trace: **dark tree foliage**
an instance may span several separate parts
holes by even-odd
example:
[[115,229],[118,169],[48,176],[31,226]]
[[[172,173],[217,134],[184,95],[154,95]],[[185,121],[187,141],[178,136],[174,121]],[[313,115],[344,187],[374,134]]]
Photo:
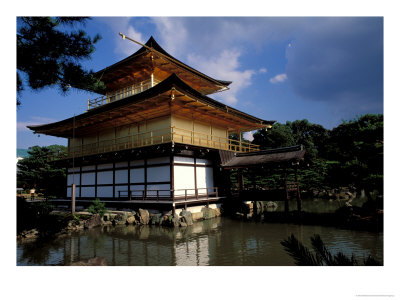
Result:
[[79,17],[18,17],[17,23],[17,104],[20,104],[19,99],[24,88],[24,84],[34,90],[39,90],[45,87],[51,87],[56,86],[64,93],[68,92],[69,87],[96,92],[101,92],[104,88],[104,84],[96,79],[93,75],[93,71],[84,70],[80,64],[82,60],[90,59],[90,55],[95,51],[94,45],[100,40],[99,34],[92,38],[88,36],[84,30],[74,30],[75,25],[82,24],[89,18]]
[[18,187],[22,187],[26,189],[35,188],[39,192],[43,192],[47,196],[56,196],[60,197],[65,196],[66,172],[65,167],[57,167],[54,162],[54,158],[61,154],[66,153],[66,147],[59,145],[53,145],[45,147],[35,146],[28,149],[29,156],[18,162],[17,168],[17,181]]
[[[289,121],[284,124],[276,123],[268,130],[263,129],[255,132],[253,143],[260,145],[261,149],[267,149],[291,146],[302,144],[307,151],[303,165],[297,170],[301,189],[310,192],[314,190],[323,190],[345,186],[349,186],[366,191],[368,196],[374,189],[383,195],[383,114],[374,115],[368,114],[346,122],[329,131],[320,125],[311,123],[306,120]],[[252,175],[256,180],[258,185],[274,188],[280,184],[283,171],[279,168],[274,168],[273,173],[267,174],[265,170],[258,170],[256,175]],[[287,173],[293,173],[294,169],[287,169]],[[289,182],[295,178],[288,178]]]
[[295,145],[295,141],[291,131],[289,127],[286,124],[274,123],[271,129],[265,130],[267,129],[262,129],[253,134],[254,138],[253,143],[260,145],[260,149],[268,149],[284,147],[291,146]]
[[[329,251],[318,234],[311,237],[311,242],[313,250],[312,252],[300,242],[297,239],[292,233],[287,239],[281,242],[281,244],[289,255],[293,257],[296,265],[305,266],[355,266],[359,265],[353,254],[349,257],[344,254],[345,253],[340,252],[333,254]],[[382,265],[382,263],[373,258],[370,254],[363,262],[365,266],[377,266]]]
[[383,191],[383,115],[375,115],[367,114],[349,122],[345,122],[331,131],[331,135],[328,146],[327,157],[332,163],[330,174],[331,178],[339,185],[353,185],[359,189],[364,189],[367,193],[373,190],[378,190],[382,195]]
[[320,125],[311,123],[307,120],[303,119],[304,120],[297,120],[293,122],[287,121],[286,124],[276,123],[268,130],[263,129],[258,131],[254,134],[254,138],[253,143],[260,145],[261,149],[268,149],[299,145],[303,145],[306,149],[309,157],[316,158],[320,152],[325,153],[325,146],[326,142],[329,137],[329,131]]
[[301,120],[297,120],[293,122],[287,122],[286,124],[290,129],[296,145],[302,145],[306,148],[308,156],[313,159],[317,157],[323,153],[325,149],[325,144],[329,136],[328,130],[320,125],[310,123],[308,120],[305,119]]
[[[302,190],[325,189],[327,185],[325,181],[327,170],[326,161],[320,158],[320,153],[324,154],[326,151],[326,143],[329,137],[329,131],[317,124],[313,124],[305,120],[297,120],[293,122],[286,122],[286,124],[276,123],[268,130],[263,129],[258,131],[254,134],[254,138],[253,143],[260,145],[260,149],[268,149],[292,146],[297,145],[303,145],[306,150],[305,162],[306,168],[300,168],[298,175]],[[265,183],[269,187],[273,188],[282,185],[282,177],[284,170],[274,168],[274,176],[268,176],[267,182],[261,179],[264,175],[256,176],[257,180],[263,181],[261,185]],[[293,174],[295,170],[288,169],[288,174]],[[291,182],[295,178],[289,178]],[[261,171],[258,173],[265,173],[265,171]]]

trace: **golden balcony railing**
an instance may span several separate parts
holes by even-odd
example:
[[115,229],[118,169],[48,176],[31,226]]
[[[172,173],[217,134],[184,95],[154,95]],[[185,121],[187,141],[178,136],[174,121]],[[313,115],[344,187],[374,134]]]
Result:
[[126,87],[113,93],[108,93],[107,95],[103,96],[93,99],[88,99],[87,110],[95,108],[105,104],[126,98],[144,91],[154,86],[161,81],[154,79],[148,79],[137,84]]
[[212,135],[197,132],[173,127],[161,129],[108,140],[100,141],[96,143],[86,144],[70,147],[69,146],[67,158],[78,157],[115,151],[131,149],[147,146],[161,144],[170,142],[179,143],[225,150],[239,152],[250,152],[259,151],[259,146],[249,143]]
[[214,148],[224,150],[228,150],[238,152],[250,152],[259,151],[259,145],[252,144],[250,143],[226,138],[197,132],[189,130],[172,127],[172,139],[174,142],[193,145]]

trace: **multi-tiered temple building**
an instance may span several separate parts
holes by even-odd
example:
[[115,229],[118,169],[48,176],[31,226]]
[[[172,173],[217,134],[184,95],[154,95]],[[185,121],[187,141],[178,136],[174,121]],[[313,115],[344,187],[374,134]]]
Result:
[[[271,127],[274,121],[266,121],[245,113],[212,99],[208,95],[226,90],[231,82],[214,79],[186,65],[173,57],[161,48],[152,37],[136,53],[96,73],[98,77],[106,86],[105,94],[96,99],[88,101],[87,111],[74,117],[50,124],[28,127],[35,132],[68,139],[68,155],[64,160],[67,164],[68,171],[66,187],[66,196],[71,198],[73,183],[76,187],[76,200],[91,200],[97,198],[106,201],[129,201],[142,204],[195,205],[216,201],[221,197],[221,153],[227,157],[232,153],[254,152],[259,150],[258,146],[242,141],[240,137],[242,132]],[[228,137],[235,132],[238,139],[233,140]]]

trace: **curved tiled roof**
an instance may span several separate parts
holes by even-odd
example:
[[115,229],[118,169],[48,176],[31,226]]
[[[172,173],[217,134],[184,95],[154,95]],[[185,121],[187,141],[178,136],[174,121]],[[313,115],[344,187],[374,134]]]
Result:
[[245,153],[237,153],[234,157],[232,154],[228,157],[222,160],[222,167],[227,168],[239,168],[257,166],[259,167],[263,165],[291,162],[297,162],[303,160],[305,155],[306,151],[302,145],[292,146],[293,147],[278,148],[267,150],[263,150],[255,152]]

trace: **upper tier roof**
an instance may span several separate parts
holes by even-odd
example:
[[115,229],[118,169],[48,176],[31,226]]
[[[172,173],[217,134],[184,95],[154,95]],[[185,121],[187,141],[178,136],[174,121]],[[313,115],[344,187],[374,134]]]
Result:
[[150,37],[146,44],[133,54],[126,58],[116,63],[97,72],[96,76],[105,83],[107,91],[112,91],[144,80],[149,78],[153,72],[157,79],[162,81],[167,78],[172,74],[176,74],[185,82],[196,90],[205,95],[226,89],[231,83],[230,81],[218,80],[204,74],[194,69],[173,57],[168,53],[157,43],[153,37]]

